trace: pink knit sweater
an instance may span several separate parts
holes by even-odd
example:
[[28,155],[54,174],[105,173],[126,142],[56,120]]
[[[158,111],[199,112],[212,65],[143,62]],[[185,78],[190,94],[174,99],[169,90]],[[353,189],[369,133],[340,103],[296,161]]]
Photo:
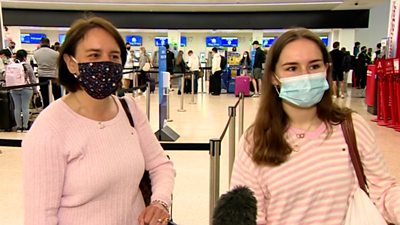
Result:
[[119,113],[112,119],[101,123],[89,119],[74,112],[61,100],[56,101],[42,112],[25,138],[22,145],[23,155],[24,186],[25,202],[25,225],[137,225],[139,215],[145,207],[138,186],[145,168],[150,171],[153,187],[153,193],[152,200],[157,199],[170,203],[171,195],[173,189],[175,172],[173,168],[173,163],[169,161],[154,134],[145,116],[140,110],[132,98],[126,98],[132,114],[135,125],[134,130],[130,125],[126,115],[119,101],[115,98],[119,106]]
[[[302,132],[293,128],[288,130],[288,141],[293,145],[298,144],[297,152],[293,152],[288,161],[278,166],[263,166],[255,164],[250,157],[251,145],[242,138],[239,145],[238,152],[234,166],[231,183],[232,187],[239,185],[245,185],[254,191],[258,206],[257,225],[273,225],[312,224],[337,225],[343,223],[349,200],[357,186],[356,179],[345,140],[340,126],[334,126],[332,135],[326,138],[326,126],[322,124],[317,130],[306,133],[305,138],[299,142],[294,134]],[[357,137],[357,142],[370,191],[370,197],[387,220],[400,225],[400,187],[388,172],[384,164],[382,154],[377,148],[373,132],[363,118],[357,114],[353,114],[353,121]]]

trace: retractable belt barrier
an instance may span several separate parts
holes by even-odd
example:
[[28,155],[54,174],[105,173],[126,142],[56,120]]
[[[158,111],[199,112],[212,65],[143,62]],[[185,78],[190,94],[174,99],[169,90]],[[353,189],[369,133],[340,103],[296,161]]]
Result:
[[27,87],[31,87],[43,85],[48,85],[49,83],[49,81],[45,81],[45,82],[30,84],[23,85],[9,86],[4,86],[0,87],[0,90],[10,90],[23,88]]

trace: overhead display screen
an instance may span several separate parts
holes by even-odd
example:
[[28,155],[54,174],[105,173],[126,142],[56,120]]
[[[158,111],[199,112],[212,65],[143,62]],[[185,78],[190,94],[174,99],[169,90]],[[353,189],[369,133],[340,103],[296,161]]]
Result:
[[222,37],[221,40],[221,45],[225,47],[238,47],[238,38],[236,37]]
[[66,34],[59,34],[59,42],[62,44],[65,40]]
[[155,46],[165,46],[163,45],[168,44],[168,37],[155,37],[154,42],[155,40]]
[[25,34],[22,34],[20,35],[21,43],[26,44],[39,44],[42,38],[46,37],[46,34],[38,33],[29,33]]
[[265,48],[271,47],[274,42],[277,38],[278,37],[264,37],[262,42],[262,46]]
[[328,46],[328,42],[329,42],[328,36],[320,36],[320,37],[322,41],[325,45],[326,46]]
[[187,40],[186,36],[181,36],[180,41],[181,48],[182,47],[186,47],[187,45]]
[[220,47],[221,45],[221,37],[217,36],[210,36],[206,37],[206,46],[209,47]]
[[127,36],[126,37],[126,42],[128,42],[132,45],[130,46],[142,46],[142,36],[134,35],[129,35]]

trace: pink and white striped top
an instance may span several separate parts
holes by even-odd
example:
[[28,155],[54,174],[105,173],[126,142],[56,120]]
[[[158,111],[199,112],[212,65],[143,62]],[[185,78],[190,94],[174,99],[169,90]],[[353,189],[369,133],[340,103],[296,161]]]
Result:
[[[257,225],[294,224],[333,224],[337,225],[343,223],[350,198],[358,186],[346,143],[340,125],[333,127],[333,134],[326,139],[327,129],[323,122],[318,129],[306,133],[304,139],[298,139],[295,134],[300,132],[292,128],[287,132],[289,144],[298,145],[297,151],[293,152],[288,161],[278,166],[262,166],[254,163],[249,154],[252,149],[252,144],[247,142],[243,137],[240,141],[232,175],[231,186],[244,185],[254,191],[258,206]],[[374,134],[364,119],[359,115],[353,113],[353,121],[357,138],[357,142],[370,191],[371,198],[388,221],[400,224],[400,187],[389,173],[383,161],[383,157],[376,144]]]

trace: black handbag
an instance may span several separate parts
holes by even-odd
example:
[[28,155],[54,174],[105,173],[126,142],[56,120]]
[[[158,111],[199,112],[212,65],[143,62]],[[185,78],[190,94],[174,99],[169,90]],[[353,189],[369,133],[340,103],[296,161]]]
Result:
[[[144,201],[146,207],[150,205],[151,201],[152,191],[152,186],[149,171],[145,170],[145,171],[139,185],[139,188],[143,196]],[[124,110],[127,116],[131,126],[134,128],[134,122],[128,106],[125,99],[123,98],[119,98],[119,99]],[[172,204],[171,202],[170,212],[171,218],[169,222],[168,220],[168,225],[177,225],[172,219]]]

